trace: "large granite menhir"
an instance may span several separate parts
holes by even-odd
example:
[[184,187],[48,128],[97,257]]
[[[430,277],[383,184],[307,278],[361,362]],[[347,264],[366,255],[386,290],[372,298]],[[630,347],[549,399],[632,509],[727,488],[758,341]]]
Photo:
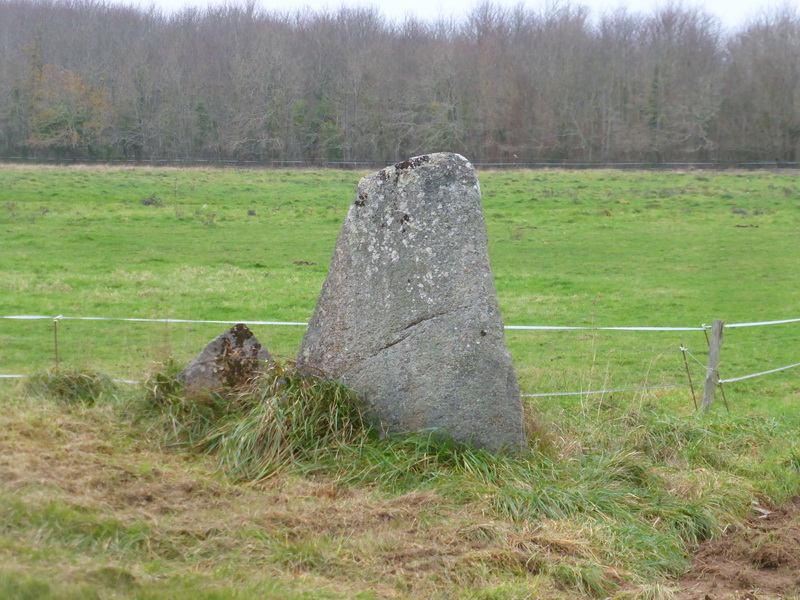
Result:
[[495,451],[517,451],[525,442],[521,401],[515,373],[507,348],[488,255],[486,230],[478,181],[474,169],[466,159],[458,154],[442,153],[416,157],[363,178],[340,233],[324,286],[299,351],[298,366],[340,379],[360,394],[369,414],[385,433],[436,430],[462,443]]

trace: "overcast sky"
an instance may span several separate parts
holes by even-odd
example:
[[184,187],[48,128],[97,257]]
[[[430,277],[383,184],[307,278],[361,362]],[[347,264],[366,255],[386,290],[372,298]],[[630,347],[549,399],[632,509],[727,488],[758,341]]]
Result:
[[[425,19],[434,19],[439,16],[458,16],[467,13],[480,0],[256,0],[264,9],[289,10],[306,7],[317,10],[325,8],[336,9],[342,6],[376,6],[385,16],[400,21],[409,14]],[[699,7],[718,17],[724,27],[736,29],[764,9],[790,4],[791,0],[765,0],[760,2],[752,0],[687,0],[678,4],[687,7]],[[587,6],[593,15],[625,7],[631,12],[652,13],[659,7],[668,4],[670,0],[574,0],[570,4]],[[187,6],[205,7],[209,5],[231,3],[231,0],[113,0],[120,3],[147,6],[153,4],[165,11],[171,11]],[[493,0],[494,4],[512,7],[521,3],[534,10],[539,10],[547,6],[549,0]]]

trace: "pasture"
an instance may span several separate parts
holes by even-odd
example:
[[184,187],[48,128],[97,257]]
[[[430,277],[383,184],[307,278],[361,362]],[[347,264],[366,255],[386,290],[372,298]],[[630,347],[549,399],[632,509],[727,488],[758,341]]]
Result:
[[[718,403],[708,415],[695,414],[688,387],[525,399],[532,434],[529,452],[514,458],[443,446],[415,437],[379,440],[357,433],[327,446],[300,449],[264,480],[243,475],[235,453],[186,434],[185,403],[155,409],[144,386],[99,383],[97,398],[59,397],[16,380],[0,380],[0,596],[7,598],[253,599],[274,598],[409,598],[674,600],[686,597],[678,582],[699,542],[733,531],[757,510],[772,509],[800,494],[798,368],[725,385],[731,414]],[[311,315],[338,232],[361,172],[10,166],[0,168],[0,314],[305,322]],[[717,318],[733,323],[800,318],[800,183],[792,173],[567,171],[479,172],[500,309],[507,325],[699,327]],[[707,350],[703,331],[507,330],[523,393],[538,394],[686,383],[681,344],[689,348],[693,379],[702,382]],[[57,327],[62,371],[98,369],[112,377],[141,380],[171,362],[184,363],[227,326],[218,324],[64,320]],[[800,323],[726,331],[720,369],[722,377],[734,377],[800,362]],[[0,374],[42,374],[53,366],[53,321],[0,319]],[[302,326],[252,326],[273,354],[292,358],[300,345]],[[798,548],[771,537],[754,541],[778,556],[797,556]],[[790,598],[797,590],[791,581],[772,594]],[[763,572],[775,582],[781,566]]]
[[[287,171],[8,166],[0,170],[0,290],[0,315],[33,315],[305,322],[310,318],[340,226],[362,173],[339,171]],[[700,326],[718,318],[732,324],[800,317],[800,185],[793,173],[554,171],[480,172],[492,261],[500,306],[506,325],[587,326]],[[507,331],[523,393],[563,392],[688,383],[679,346],[689,347],[694,381],[703,380],[706,344],[703,332]],[[153,362],[171,358],[185,362],[225,325],[132,323],[113,321],[62,321],[59,325],[59,357],[65,366],[98,369],[118,378],[142,379]],[[727,331],[720,374],[732,378],[800,361],[800,324]],[[0,373],[29,374],[54,364],[52,322],[0,320]],[[780,404],[797,389],[790,374],[733,383],[730,392],[737,405]],[[293,358],[302,336],[303,327],[253,326],[254,331],[273,353]],[[688,389],[675,392],[689,399]]]

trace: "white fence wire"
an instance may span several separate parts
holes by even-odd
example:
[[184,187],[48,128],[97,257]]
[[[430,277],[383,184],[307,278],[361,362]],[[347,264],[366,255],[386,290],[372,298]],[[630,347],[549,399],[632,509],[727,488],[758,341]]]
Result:
[[[193,324],[237,324],[275,326],[298,326],[307,327],[308,323],[303,322],[245,320],[217,320],[120,317],[68,316],[60,314],[56,316],[36,315],[14,315],[0,316],[0,319],[15,320],[51,320],[55,323],[68,320],[93,321],[103,321]],[[704,324],[698,327],[644,326],[618,326],[614,327],[578,326],[518,325],[506,325],[505,330],[542,331],[614,331],[637,332],[682,332],[711,330],[711,326]],[[592,390],[530,394],[521,394],[526,398],[570,396],[598,395],[622,392],[688,387],[690,383],[671,384],[596,390]],[[732,378],[718,380],[719,384],[730,383],[763,376],[800,367],[800,363],[788,365]],[[800,323],[800,318],[778,320],[725,324],[725,329],[767,326],[796,323]],[[16,374],[0,374],[0,379],[19,379],[27,376]],[[114,380],[122,383],[137,384],[141,382],[126,380]],[[681,345],[680,350],[687,350]]]

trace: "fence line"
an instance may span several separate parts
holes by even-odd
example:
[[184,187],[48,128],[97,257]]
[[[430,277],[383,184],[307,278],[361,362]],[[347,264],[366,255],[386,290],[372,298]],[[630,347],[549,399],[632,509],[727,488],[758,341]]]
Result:
[[686,383],[682,383],[680,384],[673,384],[650,386],[627,388],[622,388],[603,390],[585,391],[549,393],[527,394],[521,394],[522,397],[530,397],[528,398],[539,397],[572,396],[579,395],[590,395],[632,391],[642,391],[656,389],[663,389],[681,387],[687,387],[692,384]]
[[800,363],[790,365],[786,366],[761,372],[738,377],[734,378],[724,379],[717,380],[719,384],[734,382],[757,377],[769,374],[786,370],[800,366]]
[[[51,320],[55,323],[66,320],[167,323],[224,324],[237,324],[281,326],[308,326],[305,322],[222,320],[176,319],[103,317],[30,315],[3,315],[0,319],[19,320]],[[651,326],[629,327],[559,326],[541,326],[517,325],[503,326],[507,330],[546,331],[618,331],[651,332],[704,331],[712,328],[703,323],[700,327],[673,327]],[[682,383],[651,386],[620,388],[601,390],[524,394],[520,395],[527,398],[592,395],[632,391],[641,391],[691,386],[691,383]],[[800,362],[790,365],[737,377],[725,379],[715,378],[718,385],[740,381],[800,367]],[[722,325],[724,329],[776,325],[794,323],[800,323],[800,318],[779,320],[726,324]],[[26,375],[0,374],[0,379],[24,378]],[[700,365],[705,366],[689,352],[682,344],[679,349],[687,353]],[[141,382],[117,379],[117,383],[140,384]]]
[[[25,320],[51,320],[56,321],[69,320],[114,321],[143,322],[217,324],[233,324],[291,326],[308,326],[306,322],[259,321],[243,320],[213,320],[137,318],[68,316],[60,315],[56,316],[34,315],[11,315],[7,316],[0,316],[0,319]],[[628,326],[616,327],[567,326],[505,325],[503,329],[510,330],[576,331],[580,330],[607,331],[702,331],[705,326],[695,327]]]
[[704,327],[670,327],[648,326],[614,327],[573,326],[503,326],[507,330],[543,330],[558,331],[581,330],[604,331],[703,331]]
[[55,321],[70,320],[109,321],[146,322],[174,323],[225,324],[238,324],[243,323],[249,325],[306,326],[309,323],[301,322],[259,321],[252,321],[236,320],[232,321],[222,320],[202,320],[180,319],[133,318],[93,317],[79,317],[59,315],[54,317],[50,316],[36,315],[13,315],[11,316],[0,316],[1,319],[29,320],[51,320]]
[[[800,322],[800,318],[795,319],[790,319],[774,321],[770,321],[756,322],[746,323],[726,324],[725,327],[728,328],[740,328],[747,327],[762,326],[784,324]],[[710,329],[710,326],[707,327]]]
[[[236,166],[254,168],[311,168],[352,169],[382,168],[401,161],[403,158],[385,161],[370,159],[356,159],[345,161],[318,161],[306,159],[267,159],[257,160],[243,159],[158,157],[146,158],[123,158],[111,159],[38,157],[24,156],[0,156],[0,161],[11,162],[65,164],[112,164],[154,166],[175,165],[220,166],[225,167]],[[747,170],[782,169],[800,169],[800,162],[792,161],[694,161],[685,162],[673,161],[666,162],[644,161],[544,161],[472,161],[473,165],[479,168],[494,169],[543,169],[550,168],[573,169],[608,169],[665,170],[694,168],[716,170],[738,169]]]
[[[209,320],[189,319],[139,318],[69,316],[60,315],[56,316],[36,315],[9,315],[0,317],[0,319],[25,320],[79,320],[104,321],[157,322],[167,323],[232,324],[292,326],[308,326],[307,322],[260,321],[250,320]],[[580,330],[603,331],[702,331],[711,329],[710,325],[703,324],[699,327],[685,326],[615,326],[611,327],[595,326],[558,326],[536,325],[507,325],[503,327],[507,330],[575,331]],[[739,328],[796,323],[800,322],[800,318],[768,321],[725,324],[725,328]]]

